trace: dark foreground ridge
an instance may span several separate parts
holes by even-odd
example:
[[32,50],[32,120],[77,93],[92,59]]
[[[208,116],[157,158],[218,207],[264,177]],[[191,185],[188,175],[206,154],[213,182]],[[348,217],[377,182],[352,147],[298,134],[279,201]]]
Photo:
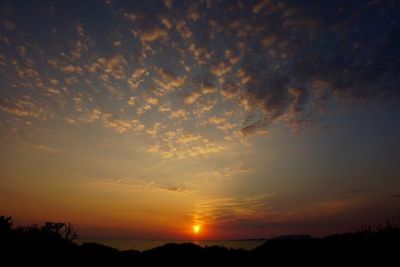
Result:
[[398,266],[399,262],[400,242],[400,228],[398,224],[389,222],[384,226],[379,226],[374,229],[365,228],[353,233],[339,234],[321,238],[312,238],[308,236],[288,236],[269,240],[254,250],[248,251],[241,249],[228,249],[220,246],[202,247],[191,243],[177,244],[168,244],[142,252],[133,250],[122,251],[106,246],[94,243],[84,243],[80,245],[72,242],[77,236],[71,224],[48,222],[41,226],[36,225],[21,227],[13,227],[11,217],[0,216],[0,266],[20,266],[27,263],[31,266],[94,266],[98,265],[117,266],[147,266],[151,265],[164,266],[205,266],[209,265],[236,266],[275,266],[289,263],[322,266],[338,265],[342,266],[350,264],[357,266],[361,264],[373,264],[377,266],[386,266],[390,263],[394,266]]

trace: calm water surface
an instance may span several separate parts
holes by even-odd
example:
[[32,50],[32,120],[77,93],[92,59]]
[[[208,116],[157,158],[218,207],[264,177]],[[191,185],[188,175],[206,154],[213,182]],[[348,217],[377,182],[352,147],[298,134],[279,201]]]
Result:
[[185,243],[190,242],[202,246],[212,246],[214,245],[223,246],[227,248],[232,248],[236,249],[241,248],[247,250],[251,250],[261,245],[266,241],[260,240],[238,240],[204,241],[206,240],[198,241],[169,240],[143,240],[121,239],[105,239],[83,238],[79,238],[76,242],[80,244],[87,242],[94,242],[115,248],[121,250],[137,250],[142,251],[150,249],[161,246],[168,243]]

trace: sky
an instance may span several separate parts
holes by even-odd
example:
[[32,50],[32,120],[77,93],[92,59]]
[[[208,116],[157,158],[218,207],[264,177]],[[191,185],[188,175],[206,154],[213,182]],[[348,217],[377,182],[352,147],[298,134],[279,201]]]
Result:
[[221,1],[113,1],[4,1],[0,5],[0,214],[13,217],[16,224],[50,221],[70,221],[82,237],[201,239],[265,238],[288,234],[309,234],[318,236],[349,231],[399,218],[400,204],[400,1],[389,1],[251,1],[243,0]]

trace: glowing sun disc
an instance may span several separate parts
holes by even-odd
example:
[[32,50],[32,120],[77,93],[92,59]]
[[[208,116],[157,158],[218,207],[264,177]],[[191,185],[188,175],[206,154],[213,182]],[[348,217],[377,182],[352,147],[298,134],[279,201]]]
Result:
[[193,231],[195,234],[199,233],[201,228],[200,229],[200,225],[194,225],[193,227]]

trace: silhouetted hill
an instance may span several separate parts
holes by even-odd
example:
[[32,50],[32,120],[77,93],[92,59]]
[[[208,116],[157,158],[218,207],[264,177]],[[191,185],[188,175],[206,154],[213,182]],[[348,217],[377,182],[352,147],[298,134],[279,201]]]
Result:
[[370,229],[364,229],[354,233],[350,233],[334,235],[322,238],[282,238],[272,239],[250,252],[249,258],[258,260],[267,259],[272,262],[289,263],[303,262],[310,264],[334,264],[343,265],[351,262],[357,265],[364,263],[376,263],[380,266],[391,259],[397,262],[396,255],[400,247],[400,230],[399,226],[388,223],[385,227],[379,227],[374,230]]
[[26,264],[37,266],[72,266],[76,265],[95,266],[146,266],[153,265],[194,266],[215,265],[220,264],[224,266],[233,265],[245,266],[266,265],[305,264],[309,266],[354,265],[359,266],[364,264],[380,266],[386,266],[390,263],[398,265],[398,255],[400,247],[400,227],[396,224],[388,224],[372,229],[365,229],[352,233],[332,235],[324,238],[315,238],[305,235],[286,236],[270,239],[256,249],[249,251],[241,249],[229,249],[219,246],[201,247],[192,243],[174,244],[168,244],[142,252],[133,250],[122,251],[106,246],[94,243],[85,243],[78,245],[73,242],[77,235],[70,224],[60,223],[46,223],[41,226],[12,227],[12,218],[0,216],[0,266],[20,266]]

